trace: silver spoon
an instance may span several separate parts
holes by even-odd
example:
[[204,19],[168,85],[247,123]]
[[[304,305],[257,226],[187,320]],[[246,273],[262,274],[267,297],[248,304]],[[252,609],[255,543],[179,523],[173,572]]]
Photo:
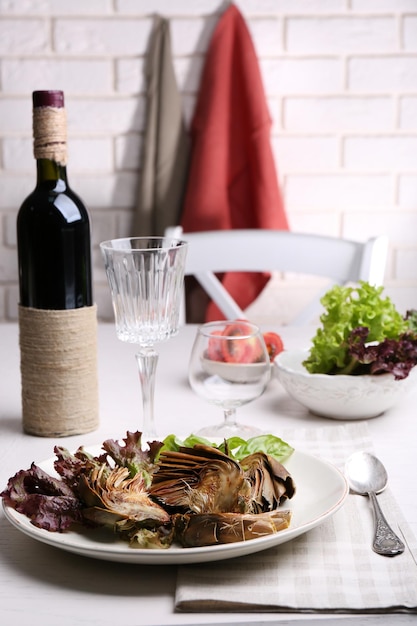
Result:
[[345,473],[351,490],[361,495],[368,495],[372,504],[374,512],[375,528],[373,544],[373,550],[379,554],[387,556],[394,556],[404,552],[405,545],[393,531],[390,527],[383,514],[377,501],[376,494],[384,490],[387,484],[388,477],[385,468],[379,459],[367,452],[356,452],[347,459],[345,466]]

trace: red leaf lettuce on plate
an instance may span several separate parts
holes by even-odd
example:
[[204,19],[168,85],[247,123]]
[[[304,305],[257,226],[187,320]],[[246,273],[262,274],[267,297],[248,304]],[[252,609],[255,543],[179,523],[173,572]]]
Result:
[[8,486],[1,494],[7,505],[30,518],[34,525],[49,531],[62,531],[68,528],[74,523],[81,523],[82,519],[79,499],[70,486],[60,480],[50,476],[35,464],[33,462],[30,469],[20,471],[8,481]]
[[115,465],[127,468],[131,476],[141,473],[146,484],[150,485],[156,455],[163,444],[159,442],[150,442],[148,451],[141,450],[141,432],[127,432],[127,436],[123,439],[123,443],[110,439],[101,444],[104,452],[96,456],[89,453],[81,446],[74,454],[59,446],[54,447],[55,456],[54,468],[61,478],[52,477],[33,462],[29,469],[17,472],[8,482],[6,489],[0,493],[6,504],[29,518],[34,525],[45,530],[62,532],[75,523],[89,525],[82,515],[85,504],[80,496],[79,488],[82,477],[88,478],[95,471],[100,470],[105,475],[109,475]]

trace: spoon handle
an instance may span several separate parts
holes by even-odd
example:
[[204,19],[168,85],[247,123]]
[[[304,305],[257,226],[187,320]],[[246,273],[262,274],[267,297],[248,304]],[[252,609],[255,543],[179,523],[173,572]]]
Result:
[[376,494],[373,492],[369,492],[368,495],[373,506],[375,521],[375,531],[373,545],[373,549],[376,553],[387,556],[394,556],[403,553],[405,549],[405,545],[394,532],[389,525],[384,516],[377,500]]

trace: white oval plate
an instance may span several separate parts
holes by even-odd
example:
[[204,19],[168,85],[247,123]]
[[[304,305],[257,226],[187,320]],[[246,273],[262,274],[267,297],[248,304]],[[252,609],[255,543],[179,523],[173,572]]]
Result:
[[[60,533],[51,532],[35,527],[26,516],[17,512],[3,503],[3,507],[6,517],[15,528],[32,538],[60,549],[102,560],[142,564],[169,564],[173,565],[216,561],[248,555],[286,542],[321,524],[341,507],[348,493],[347,483],[342,473],[331,464],[305,453],[295,451],[284,464],[293,477],[296,487],[296,494],[283,508],[292,510],[292,518],[290,527],[273,535],[247,541],[221,545],[192,548],[171,547],[166,550],[151,550],[130,548],[127,543],[117,538],[108,530],[103,529],[87,530],[71,530]],[[37,464],[50,474],[55,475],[53,464],[54,458]]]

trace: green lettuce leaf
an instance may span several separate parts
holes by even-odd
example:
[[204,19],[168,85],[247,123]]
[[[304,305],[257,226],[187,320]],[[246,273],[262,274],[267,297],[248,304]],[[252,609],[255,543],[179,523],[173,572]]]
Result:
[[260,435],[250,438],[246,441],[237,437],[229,438],[226,442],[230,452],[236,460],[241,460],[253,453],[258,452],[263,452],[273,457],[281,463],[288,458],[294,450],[294,448],[280,438],[270,434],[263,435]]
[[197,444],[207,445],[219,449],[236,460],[241,460],[252,453],[259,452],[263,452],[273,457],[281,463],[291,455],[294,450],[290,445],[278,437],[271,434],[259,435],[246,440],[236,436],[226,439],[220,444],[214,443],[205,438],[193,434],[182,440],[175,435],[170,433],[163,441],[163,445],[161,451],[166,450],[177,451],[182,447],[192,447]]
[[308,357],[303,364],[310,373],[337,374],[351,374],[357,365],[357,359],[352,356],[349,351],[349,340],[352,330],[363,327],[368,328],[367,342],[379,342],[385,339],[395,339],[408,330],[410,326],[397,310],[389,297],[382,297],[383,287],[375,287],[362,280],[357,287],[335,286],[326,293],[321,300],[325,310],[320,319],[322,325],[317,331],[312,341],[312,347]]
[[194,434],[189,435],[186,439],[181,439],[174,434],[170,434],[163,440],[163,444],[160,450],[160,452],[167,450],[172,451],[178,451],[182,447],[193,447],[198,444],[203,445],[214,447],[219,447],[207,439],[203,437],[198,436]]

